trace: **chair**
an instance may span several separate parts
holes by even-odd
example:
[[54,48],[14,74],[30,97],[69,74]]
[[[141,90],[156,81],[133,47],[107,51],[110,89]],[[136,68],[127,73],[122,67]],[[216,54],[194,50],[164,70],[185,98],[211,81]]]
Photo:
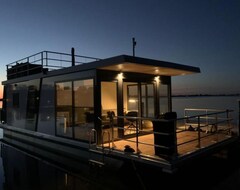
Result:
[[126,113],[127,119],[126,117],[126,119],[129,123],[129,127],[128,125],[127,129],[135,129],[136,127],[136,123],[137,119],[135,118],[128,118],[129,117],[137,117],[138,116],[138,112],[136,111],[130,111]]
[[86,119],[86,123],[90,123],[94,122],[94,114],[95,113],[85,112]]

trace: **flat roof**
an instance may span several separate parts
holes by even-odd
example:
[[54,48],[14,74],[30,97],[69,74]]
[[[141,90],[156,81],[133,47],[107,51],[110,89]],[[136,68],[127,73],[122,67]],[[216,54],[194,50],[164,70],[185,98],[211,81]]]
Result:
[[100,60],[92,63],[88,63],[90,67],[90,64],[96,64],[95,68],[104,70],[108,70],[122,72],[132,72],[148,74],[161,75],[169,76],[188,75],[186,74],[200,73],[200,68],[186,65],[169,62],[157,60],[138,57],[136,57],[125,55],[122,55],[114,57]]
[[[129,72],[146,74],[166,76],[175,76],[191,74],[196,73],[200,73],[200,68],[176,63],[158,60],[132,56],[126,55],[121,55],[117,56],[104,59],[100,59],[85,63],[80,64],[75,66],[70,66],[46,72],[32,75],[24,76],[17,77],[13,79],[8,79],[7,81],[3,81],[2,84],[4,84],[21,81],[34,79],[35,78],[47,77],[65,74],[82,71],[98,69],[101,70],[106,70],[120,72]],[[49,61],[53,60],[56,61],[55,59],[49,59]],[[46,65],[42,65],[44,69]],[[36,65],[41,65],[40,63]],[[72,61],[67,61],[70,62]]]

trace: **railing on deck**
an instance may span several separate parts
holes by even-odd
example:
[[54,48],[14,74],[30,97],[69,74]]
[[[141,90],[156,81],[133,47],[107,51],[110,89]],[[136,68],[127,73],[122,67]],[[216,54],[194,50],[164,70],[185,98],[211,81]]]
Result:
[[[185,117],[181,118],[167,120],[163,119],[158,119],[138,117],[120,116],[115,117],[121,119],[130,119],[135,120],[136,128],[130,130],[135,130],[132,136],[128,138],[120,139],[125,141],[130,144],[133,144],[136,149],[135,153],[140,154],[143,156],[149,156],[153,158],[157,155],[164,158],[174,159],[179,156],[183,156],[190,153],[215,143],[223,141],[225,138],[230,138],[232,135],[232,131],[233,127],[231,123],[233,119],[230,117],[230,113],[234,110],[224,110],[202,109],[185,109]],[[144,121],[150,121],[158,125],[159,121],[159,126],[155,126],[155,128],[146,130],[141,128]],[[153,140],[146,140],[142,141],[141,139],[144,135],[148,135]],[[112,147],[117,149],[117,141],[114,141],[114,136],[112,136],[111,142],[115,144]],[[164,131],[168,125],[174,128],[168,131]],[[165,127],[165,129],[156,131],[156,127]],[[192,113],[197,111],[202,113],[194,116]],[[130,129],[114,126],[124,131]],[[189,129],[190,125],[193,128]],[[160,139],[155,139],[159,137]],[[144,150],[148,150],[147,152]],[[195,135],[188,135],[193,134]]]
[[[216,121],[216,119],[220,120],[224,120],[227,118],[229,118],[229,115],[228,114],[232,111],[228,110],[224,110],[210,109],[201,109],[185,108],[184,111],[184,118],[186,118],[184,124],[185,122],[185,129],[190,126],[193,127],[198,125],[197,119],[200,119],[201,123],[202,124],[203,124],[208,128],[208,127],[213,125],[212,122]],[[225,114],[226,113],[225,117],[221,114]],[[217,117],[220,115],[222,117]],[[197,117],[194,116],[199,116],[199,118]],[[210,130],[207,130],[207,131],[208,132]],[[191,117],[192,116],[194,117]]]
[[209,138],[212,142],[211,136],[215,136],[214,140],[218,141],[219,139],[218,138],[219,132],[225,132],[230,135],[232,131],[233,127],[231,123],[234,119],[230,117],[230,113],[234,111],[232,110],[226,110],[206,109],[192,109],[186,108],[184,111],[184,130],[180,129],[177,133],[181,133],[186,131],[186,130],[190,131],[194,130],[197,131],[197,137],[177,144],[177,146],[180,146],[188,144],[193,142],[197,142],[196,148],[201,148],[203,139]]
[[[72,54],[62,53],[50,51],[43,51],[24,58],[11,63],[6,65],[7,69],[7,78],[10,79],[37,73],[55,70],[64,68],[72,66],[72,62],[73,56]],[[85,56],[74,55],[74,59],[75,65],[78,65],[86,63],[100,60],[101,59]]]

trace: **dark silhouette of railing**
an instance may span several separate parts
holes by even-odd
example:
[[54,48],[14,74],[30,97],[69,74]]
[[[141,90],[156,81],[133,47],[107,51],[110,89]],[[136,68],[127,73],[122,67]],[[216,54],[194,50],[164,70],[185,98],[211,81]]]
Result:
[[[72,61],[73,59],[72,54],[62,53],[50,51],[43,51],[32,55],[16,61],[6,65],[7,69],[7,79],[11,79],[34,74],[41,73],[45,73],[48,71],[70,67],[72,66]],[[76,55],[74,55],[74,61],[75,61],[74,65],[78,65],[91,62],[100,60],[100,59],[92,57]]]
[[[122,138],[118,137],[117,140],[124,140],[125,143],[128,143],[134,145],[131,147],[136,147],[136,151],[135,153],[144,156],[145,154],[145,149],[149,152],[145,155],[151,157],[156,155],[171,160],[188,155],[188,156],[196,151],[206,149],[213,144],[217,145],[218,143],[221,144],[224,140],[234,138],[237,136],[236,131],[234,133],[234,127],[232,124],[233,119],[229,114],[234,110],[216,110],[210,113],[211,109],[209,109],[207,113],[196,115],[188,116],[181,118],[174,118],[158,119],[141,117],[115,116],[119,119],[124,119],[128,118],[136,121],[137,126],[135,130],[135,136],[131,135],[128,139],[126,136]],[[147,120],[153,122],[153,129],[145,130],[147,129],[139,129],[138,126],[141,123]],[[194,132],[191,133],[195,135],[189,135],[190,131],[186,128],[184,123],[188,123],[190,119],[196,121]],[[154,141],[143,141],[139,139],[145,135],[149,135],[149,138],[154,138]],[[120,130],[129,130],[128,128],[116,126]],[[149,151],[151,149],[156,150],[153,156]],[[207,130],[212,127],[215,129],[209,131]],[[140,150],[139,149],[140,146],[146,146]],[[178,135],[183,134],[180,140]],[[190,150],[188,151],[182,150],[183,149]],[[208,120],[206,124],[206,119]],[[113,147],[117,149],[114,145]],[[114,139],[111,140],[114,142]],[[185,136],[186,138],[182,138]]]

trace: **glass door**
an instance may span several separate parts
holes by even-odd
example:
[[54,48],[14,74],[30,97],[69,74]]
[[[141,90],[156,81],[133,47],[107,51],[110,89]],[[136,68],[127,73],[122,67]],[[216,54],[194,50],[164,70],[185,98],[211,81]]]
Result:
[[144,130],[148,130],[152,129],[152,123],[148,120],[138,120],[133,118],[136,117],[154,117],[155,110],[154,109],[154,85],[150,83],[140,83],[128,82],[124,82],[123,95],[124,93],[124,113],[126,117],[124,124],[124,135],[133,134],[137,133],[136,132],[136,127],[138,127],[138,131],[140,132]]
[[101,118],[98,119],[101,119],[102,128],[103,140],[104,142],[108,142],[117,138],[118,138],[117,118],[114,116],[117,116],[118,115],[117,110],[117,83],[115,82],[101,82]]

